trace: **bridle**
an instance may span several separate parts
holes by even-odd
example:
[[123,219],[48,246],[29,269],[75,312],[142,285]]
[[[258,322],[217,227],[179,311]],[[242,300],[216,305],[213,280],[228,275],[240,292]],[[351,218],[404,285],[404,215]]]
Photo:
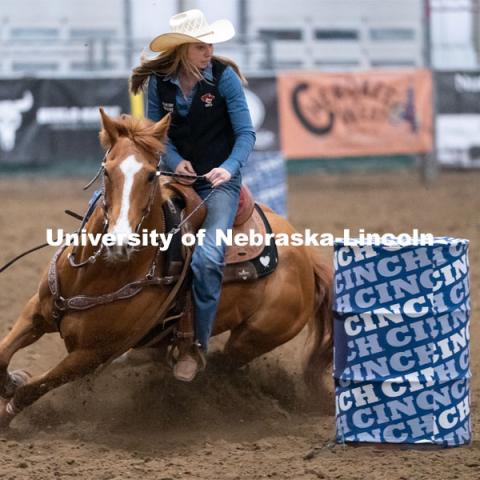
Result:
[[[97,296],[78,295],[66,298],[61,295],[57,267],[57,262],[67,245],[60,246],[50,262],[48,273],[48,286],[53,298],[52,317],[61,333],[60,323],[66,312],[73,310],[86,310],[99,305],[109,304],[119,300],[131,298],[139,293],[147,286],[168,286],[172,287],[162,307],[162,314],[166,314],[166,309],[173,301],[176,295],[186,279],[192,253],[192,249],[186,249],[186,256],[180,275],[157,276],[157,265],[161,246],[159,242],[147,272],[140,278],[124,285],[115,291]],[[210,197],[216,190],[212,188],[211,192],[176,226],[170,229],[167,235],[178,233],[184,225]],[[70,265],[76,268],[95,262],[104,250],[101,245],[86,261],[75,263],[75,246],[69,256]],[[159,182],[153,182],[148,204],[135,230],[140,229],[143,222],[150,212],[154,201]],[[105,198],[105,180],[103,177],[102,193],[97,199],[103,196],[103,233],[108,227],[108,210]],[[185,178],[204,178],[204,176],[171,174],[160,170],[161,156],[155,170],[155,178],[161,175],[178,176]],[[88,183],[85,189],[92,185],[101,174],[105,175],[105,163],[107,152],[101,166],[93,180]],[[82,229],[88,220],[88,216],[86,214],[82,223]],[[92,213],[97,205],[93,204],[87,213]]]
[[[108,211],[108,203],[105,185],[105,179],[107,175],[106,168],[106,160],[111,149],[108,149],[105,154],[100,167],[96,174],[88,184],[83,187],[84,192],[86,190],[102,175],[102,190],[97,200],[102,197],[103,222],[102,235],[107,232],[110,222]],[[76,262],[77,247],[74,246],[68,256],[69,263],[72,267],[77,268],[94,263],[103,252],[105,247],[104,243],[100,242],[97,250],[85,260],[81,262]],[[144,210],[142,216],[135,229],[135,233],[139,232],[145,219],[150,213],[154,200],[157,189],[158,182],[152,181],[152,187],[150,190],[147,206]],[[87,214],[83,219],[79,231],[81,232],[88,220]],[[159,168],[161,161],[161,157],[160,157],[156,167],[155,178],[158,176]]]
[[[103,217],[103,224],[102,235],[106,233],[109,227],[108,204],[105,187],[106,167],[106,162],[110,149],[108,149],[103,157],[100,168],[92,179],[82,188],[85,192],[102,174],[102,189],[101,193],[97,199],[102,198]],[[71,266],[75,268],[83,267],[88,264],[93,264],[103,252],[105,247],[103,242],[99,242],[99,246],[97,250],[85,260],[81,262],[76,262],[75,259],[77,252],[77,247],[73,246],[71,251],[68,255],[68,259]],[[142,227],[144,221],[150,213],[155,197],[159,182],[152,180],[152,187],[150,190],[148,203],[135,229],[135,233],[139,233]],[[196,179],[204,179],[206,175],[199,175],[181,174],[160,170],[162,163],[162,156],[160,156],[156,167],[154,179],[160,176],[169,176],[175,178]],[[203,206],[213,193],[213,187],[210,193],[176,226],[172,228],[165,235],[174,235],[179,232],[185,223]],[[89,215],[85,215],[78,231],[81,232],[89,219]]]

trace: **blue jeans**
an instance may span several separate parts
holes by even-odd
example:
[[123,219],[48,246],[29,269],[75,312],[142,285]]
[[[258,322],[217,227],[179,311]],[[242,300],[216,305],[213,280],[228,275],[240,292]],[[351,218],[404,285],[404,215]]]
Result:
[[[206,230],[203,244],[197,244],[193,254],[191,266],[193,274],[192,286],[195,314],[195,331],[196,339],[206,352],[208,345],[208,341],[212,332],[222,287],[224,263],[225,244],[216,245],[216,230],[225,232],[232,227],[238,206],[241,186],[241,175],[237,174],[229,181],[215,188],[214,192],[206,202],[208,211],[204,222],[201,228]],[[194,183],[194,189],[201,198],[205,199],[212,189],[209,182],[201,180]]]

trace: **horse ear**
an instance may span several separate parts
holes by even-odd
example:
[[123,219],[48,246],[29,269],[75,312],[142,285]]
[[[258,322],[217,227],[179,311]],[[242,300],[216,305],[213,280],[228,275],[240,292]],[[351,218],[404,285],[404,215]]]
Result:
[[101,117],[102,129],[99,134],[100,140],[103,146],[107,148],[111,148],[118,138],[119,134],[115,122],[107,115],[102,107],[99,108]]
[[169,113],[162,118],[159,122],[155,123],[153,132],[154,136],[164,143],[166,142],[168,130],[170,126],[171,122],[171,114]]

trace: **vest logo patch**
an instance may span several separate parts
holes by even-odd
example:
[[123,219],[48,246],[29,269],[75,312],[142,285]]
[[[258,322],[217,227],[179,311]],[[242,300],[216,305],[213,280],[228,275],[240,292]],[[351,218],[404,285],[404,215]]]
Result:
[[205,103],[205,107],[212,107],[213,105],[213,101],[215,98],[215,96],[210,93],[206,93],[200,97],[201,101]]
[[162,106],[165,111],[169,112],[173,112],[174,110],[174,104],[172,103],[162,102]]

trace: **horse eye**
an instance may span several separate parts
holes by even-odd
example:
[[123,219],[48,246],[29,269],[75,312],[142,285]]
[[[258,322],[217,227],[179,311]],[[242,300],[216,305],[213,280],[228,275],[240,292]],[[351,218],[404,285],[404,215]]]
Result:
[[149,183],[153,182],[153,181],[156,177],[156,172],[150,172],[148,175],[147,180]]

